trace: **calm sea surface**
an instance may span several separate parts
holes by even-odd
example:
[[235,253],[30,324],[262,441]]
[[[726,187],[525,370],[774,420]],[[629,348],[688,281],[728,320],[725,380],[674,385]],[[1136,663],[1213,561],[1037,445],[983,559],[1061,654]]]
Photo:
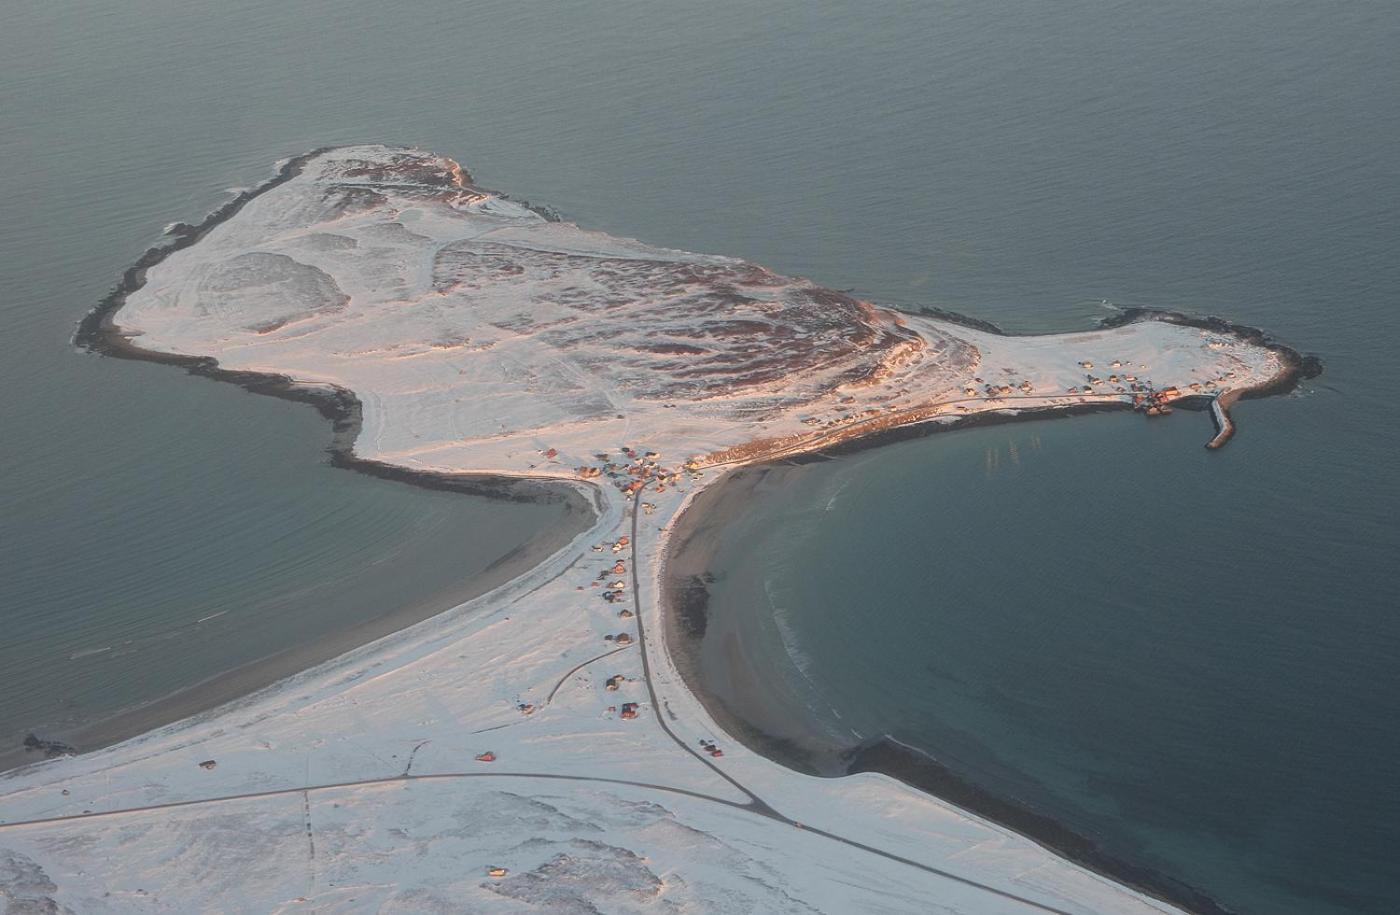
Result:
[[[1082,328],[1103,315],[1102,300],[1225,315],[1324,356],[1329,370],[1300,396],[1242,405],[1238,438],[1221,454],[1205,453],[1206,418],[1184,412],[1151,426],[1132,417],[1093,417],[935,436],[809,468],[800,483],[755,505],[748,519],[770,547],[720,559],[714,601],[781,623],[790,676],[809,684],[814,715],[902,737],[992,790],[1004,791],[1247,912],[1328,912],[1400,910],[1400,623],[1395,593],[1400,303],[1400,9],[1391,3],[567,4],[183,2],[21,4],[7,11],[0,35],[0,311],[0,733],[104,710],[191,682],[217,663],[316,635],[479,567],[554,520],[549,509],[497,505],[360,478],[322,465],[327,428],[312,411],[158,367],[77,354],[71,328],[170,220],[197,218],[284,156],[324,144],[375,141],[414,143],[459,158],[482,183],[554,206],[585,225],[666,245],[741,256],[889,304],[964,310],[1019,331]],[[374,565],[382,596],[342,609]]]

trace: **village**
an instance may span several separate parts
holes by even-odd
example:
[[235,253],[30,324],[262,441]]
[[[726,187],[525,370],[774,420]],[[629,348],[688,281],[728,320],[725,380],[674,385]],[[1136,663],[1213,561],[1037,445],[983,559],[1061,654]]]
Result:
[[[594,454],[599,464],[578,466],[575,471],[581,480],[605,479],[624,497],[633,496],[649,485],[658,494],[667,492],[667,486],[677,490],[683,481],[698,479],[701,475],[694,461],[688,461],[681,471],[661,465],[659,453],[623,445],[620,449],[621,460],[613,460],[609,453]],[[592,554],[611,554],[618,557],[610,561],[605,558],[601,570],[588,583],[574,586],[576,591],[599,589],[602,601],[610,605],[623,605],[616,611],[616,618],[625,624],[635,618],[635,611],[628,605],[627,576],[632,544],[630,536],[622,535],[614,539],[594,544],[589,548]],[[625,701],[603,706],[601,717],[632,721],[641,717],[644,705],[642,701]],[[639,683],[639,679],[615,672],[604,680],[604,691],[611,693],[626,692],[631,684]],[[616,651],[636,644],[635,636],[627,629],[603,635],[603,641]],[[711,758],[722,758],[725,752],[714,739],[699,737],[698,746]],[[535,714],[542,706],[530,702],[518,701],[515,709],[526,717]],[[477,762],[488,763],[497,761],[499,755],[493,750],[485,750],[474,757]],[[635,509],[649,516],[655,511],[655,503],[634,501]],[[488,869],[488,876],[498,878],[507,876],[508,869],[494,866]],[[550,447],[539,452],[547,460],[558,460],[558,449]]]
[[[1157,389],[1151,382],[1127,371],[1128,365],[1124,360],[1113,360],[1108,367],[1124,371],[1107,374],[1106,378],[1089,371],[1084,376],[1084,384],[1067,387],[1063,393],[1072,396],[1119,395],[1130,398],[1135,410],[1153,417],[1172,413],[1171,402],[1187,396],[1215,396],[1222,392],[1235,376],[1234,370],[1225,371],[1218,379],[1189,383],[1184,392],[1177,384]],[[963,386],[963,393],[970,398],[984,398],[989,401],[1001,400],[1018,392],[1023,396],[1033,396],[1038,394],[1036,386],[1028,379],[1017,382],[997,384],[986,382],[980,377],[973,377],[972,384]],[[1096,364],[1088,359],[1078,362],[1080,369],[1093,370]],[[1002,369],[1006,374],[1014,374],[1011,369]],[[1147,369],[1146,364],[1140,364],[1139,369]]]
[[[1065,397],[1089,403],[1126,402],[1149,418],[1171,414],[1172,403],[1191,396],[1210,397],[1220,432],[1208,447],[1218,447],[1231,429],[1219,399],[1237,373],[1220,367],[1218,377],[1157,388],[1145,374],[1150,366],[1117,357],[1107,362],[1107,375],[1096,373],[1096,363],[1084,358],[1075,364],[1084,374],[1084,383],[1051,392],[1007,366],[999,369],[1006,379],[995,384],[976,374],[960,388],[962,399],[955,396],[926,406],[931,411],[950,406],[963,415],[974,411],[967,401],[983,402],[993,408],[1014,399],[1064,403]],[[610,486],[630,504],[629,512],[652,516],[657,504],[640,499],[644,489],[663,496],[668,490],[684,492],[683,485],[701,479],[704,468],[761,459],[757,453],[738,460],[725,454],[688,457],[678,467],[663,463],[660,451],[624,444],[617,451],[592,453],[593,461],[572,467],[574,477]],[[636,645],[634,601],[627,581],[634,547],[631,536],[625,534],[590,545],[589,552],[601,560],[590,580],[574,586],[576,592],[592,591],[609,607],[620,627],[601,636],[610,651],[595,661]],[[648,707],[643,697],[633,694],[645,681],[622,673],[612,673],[603,680],[603,692],[627,697],[622,702],[600,699],[599,714],[602,719],[638,720]],[[836,416],[823,419],[809,416],[803,424],[820,426],[823,431],[784,443],[784,451],[816,447],[836,433],[881,411],[873,408],[853,414],[842,408],[855,399],[847,396],[835,398]],[[557,447],[546,446],[536,452],[545,464],[569,465]],[[725,752],[712,738],[698,737],[698,747],[713,759],[723,758]],[[517,700],[516,710],[526,717],[535,714],[543,705]],[[478,762],[491,763],[499,759],[495,750],[486,750],[474,756]],[[489,876],[504,877],[506,869],[492,866]],[[1218,349],[1226,344],[1207,338],[1207,348]]]

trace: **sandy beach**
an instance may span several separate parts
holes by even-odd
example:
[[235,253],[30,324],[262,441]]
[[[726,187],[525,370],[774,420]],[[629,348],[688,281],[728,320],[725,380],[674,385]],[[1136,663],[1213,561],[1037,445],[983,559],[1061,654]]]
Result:
[[[198,700],[152,708],[126,725],[134,731],[270,682],[250,696],[91,753],[52,760],[0,776],[0,846],[11,864],[54,884],[46,898],[81,911],[115,898],[133,910],[223,908],[232,897],[257,910],[470,908],[513,912],[520,903],[617,911],[850,911],[878,905],[892,911],[1163,912],[1172,906],[1049,851],[1026,819],[1002,825],[883,774],[910,768],[868,749],[847,778],[816,778],[777,764],[781,703],[775,701],[763,739],[739,732],[723,703],[757,697],[762,660],[734,647],[697,660],[691,634],[734,624],[708,616],[686,583],[706,570],[706,542],[773,468],[739,471],[731,487],[723,468],[806,455],[960,423],[1132,406],[1130,370],[1179,395],[1265,386],[1297,371],[1274,349],[1241,335],[1157,317],[1083,333],[1024,338],[886,310],[740,261],[660,249],[554,222],[475,186],[457,163],[421,151],[364,147],[315,153],[162,256],[144,259],[120,303],[109,303],[98,324],[146,352],[239,382],[270,378],[283,391],[353,391],[355,422],[333,409],[343,462],[441,485],[503,478],[588,488],[586,530],[558,530],[469,586],[453,609],[411,607],[305,656],[278,658]],[[732,694],[696,695],[694,665],[722,662],[731,674]]]
[[[317,641],[295,647],[213,676],[202,682],[62,735],[63,742],[85,754],[181,720],[201,715],[252,694],[279,681],[486,594],[535,567],[560,550],[592,523],[594,515],[585,492],[575,492],[560,486],[561,498],[566,498],[568,524],[551,528],[495,562],[482,574],[463,581],[457,587],[398,606],[368,622],[343,629]],[[22,746],[0,750],[0,773],[35,762],[36,753]]]
[[752,613],[714,611],[706,587],[716,551],[726,536],[726,526],[769,486],[781,487],[786,467],[773,464],[732,470],[697,494],[672,525],[669,548],[661,567],[665,644],[671,660],[693,694],[725,732],[741,738],[748,747],[796,770],[815,775],[832,776],[845,774],[845,747],[837,734],[814,731],[802,697],[792,694],[785,680],[769,675],[767,650],[779,646],[766,645]]
[[[1104,852],[1094,841],[1014,799],[1000,797],[969,782],[923,752],[886,735],[859,740],[824,722],[787,678],[773,672],[773,653],[784,653],[783,643],[773,644],[760,617],[764,608],[715,605],[705,587],[713,577],[715,555],[735,519],[770,492],[786,487],[803,459],[780,463],[746,466],[729,472],[697,494],[674,521],[662,570],[666,648],[676,669],[712,720],[752,750],[799,772],[831,778],[870,772],[881,774],[1006,827],[1087,868],[1193,912],[1222,913],[1230,911],[1193,886]],[[863,444],[851,441],[843,450]]]

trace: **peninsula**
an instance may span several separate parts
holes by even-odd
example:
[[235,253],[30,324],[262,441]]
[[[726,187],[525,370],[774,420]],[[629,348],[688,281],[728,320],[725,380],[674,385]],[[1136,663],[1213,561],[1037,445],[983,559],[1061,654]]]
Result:
[[337,909],[519,911],[524,904],[569,911],[754,911],[1153,912],[1210,906],[1170,880],[1122,874],[1080,852],[1076,864],[1031,838],[873,771],[829,780],[790,771],[733,740],[688,686],[667,642],[664,564],[675,520],[726,468],[1014,416],[1211,402],[1222,427],[1235,397],[1284,389],[1310,366],[1293,351],[1221,321],[1138,310],[1091,332],[1017,337],[954,315],[898,313],[740,260],[664,249],[587,230],[477,186],[453,160],[418,150],[367,146],[317,151],[282,163],[275,178],[149,252],[80,331],[80,341],[103,352],[176,363],[262,391],[317,401],[337,423],[336,461],[363,471],[520,498],[570,496],[594,514],[586,531],[519,576],[461,605],[242,698],[113,746],[49,760],[0,776],[0,873],[21,873],[27,897],[78,912],[103,907],[266,910]]

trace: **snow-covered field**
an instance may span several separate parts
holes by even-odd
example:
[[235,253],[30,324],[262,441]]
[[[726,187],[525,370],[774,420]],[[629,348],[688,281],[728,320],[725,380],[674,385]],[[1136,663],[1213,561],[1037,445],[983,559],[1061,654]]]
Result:
[[[1068,336],[1008,337],[881,309],[737,260],[663,250],[554,222],[472,185],[455,163],[426,153],[364,146],[322,154],[191,246],[161,261],[115,318],[144,350],[215,357],[221,365],[352,390],[365,406],[357,456],[411,469],[557,477],[588,489],[600,508],[594,527],[533,571],[489,594],[225,707],[99,752],[46,762],[0,778],[0,898],[36,911],[1097,912],[1171,911],[1169,907],[1066,862],[1035,844],[876,774],[827,781],[798,775],[751,753],[719,732],[677,674],[661,641],[659,568],[669,526],[692,494],[730,464],[797,450],[903,423],[991,411],[1119,401],[1134,383],[1218,390],[1263,384],[1282,370],[1275,352],[1218,333],[1156,320]],[[701,750],[701,739],[718,741],[721,758]]]

